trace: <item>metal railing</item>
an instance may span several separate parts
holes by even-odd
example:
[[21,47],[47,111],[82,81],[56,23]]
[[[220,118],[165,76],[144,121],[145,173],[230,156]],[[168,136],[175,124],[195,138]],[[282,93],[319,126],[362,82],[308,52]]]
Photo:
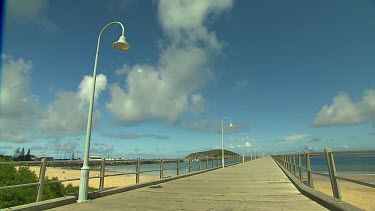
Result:
[[[190,159],[164,159],[152,160],[152,164],[159,163],[159,169],[154,169],[141,171],[142,162],[147,160],[138,159],[134,160],[117,160],[95,159],[89,161],[90,166],[96,165],[96,170],[100,170],[100,175],[90,176],[89,179],[99,179],[99,185],[98,190],[103,192],[104,188],[105,178],[108,177],[135,174],[135,182],[136,184],[140,183],[140,177],[141,173],[159,172],[160,178],[161,179],[165,178],[165,170],[176,171],[176,176],[181,175],[181,168],[182,170],[181,162],[188,162],[188,173],[192,173],[194,172],[217,168],[221,167],[221,158]],[[43,195],[43,189],[47,184],[58,183],[80,180],[80,178],[76,178],[52,180],[46,181],[46,168],[55,166],[68,167],[73,165],[77,166],[84,161],[80,160],[63,160],[59,161],[53,160],[48,160],[44,158],[40,161],[22,161],[0,162],[0,165],[27,166],[31,166],[40,165],[40,168],[38,182],[5,186],[0,186],[0,192],[8,189],[37,186],[36,202],[42,201]],[[135,172],[119,173],[114,173],[107,176],[105,170],[107,165],[135,165]],[[242,163],[242,156],[237,156],[235,157],[229,157],[225,159],[226,166]],[[164,163],[173,163],[173,162],[177,163],[175,168],[165,168]],[[194,168],[193,162],[197,162],[197,168]]]
[[[332,193],[335,198],[342,200],[340,186],[337,180],[341,180],[361,185],[372,188],[375,188],[375,184],[357,180],[352,179],[345,177],[339,176],[338,177],[334,158],[334,154],[337,155],[375,155],[375,151],[342,151],[334,152],[329,148],[324,148],[325,152],[311,153],[306,149],[303,154],[299,153],[291,153],[271,156],[274,160],[284,167],[295,176],[307,185],[312,188],[314,188],[313,174],[314,174],[330,178],[330,184],[332,189]],[[312,171],[311,162],[311,156],[325,156],[328,174],[316,171]],[[306,168],[304,168],[302,164],[301,157],[305,157],[305,164]],[[304,175],[308,177],[304,181]]]

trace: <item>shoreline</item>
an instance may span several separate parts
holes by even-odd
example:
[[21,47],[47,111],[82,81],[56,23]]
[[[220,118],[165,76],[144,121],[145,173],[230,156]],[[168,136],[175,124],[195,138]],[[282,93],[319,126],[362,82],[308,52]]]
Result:
[[[46,167],[46,171],[45,176],[49,178],[56,177],[60,180],[71,179],[79,179],[74,181],[60,182],[65,186],[70,183],[74,186],[79,186],[80,182],[79,180],[81,171],[78,169],[74,169],[62,167]],[[121,173],[122,175],[107,177],[105,177],[104,182],[104,188],[127,186],[131,185],[136,184],[136,174],[128,174],[120,172],[109,171],[105,171],[105,175],[112,175]],[[151,181],[159,180],[160,179],[158,175],[140,174],[140,183]],[[90,178],[89,181],[89,187],[99,188],[100,178]],[[39,176],[40,166],[29,166],[30,170],[35,172],[36,175]],[[100,176],[100,171],[96,170],[90,170],[90,177],[96,176]]]

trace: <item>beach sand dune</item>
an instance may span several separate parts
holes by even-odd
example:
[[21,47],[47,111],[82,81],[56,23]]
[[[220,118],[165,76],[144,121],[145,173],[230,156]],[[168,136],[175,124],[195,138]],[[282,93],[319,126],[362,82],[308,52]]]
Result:
[[[80,170],[71,169],[67,169],[59,167],[47,167],[45,176],[51,178],[56,177],[60,180],[80,178]],[[113,176],[109,177],[105,177],[104,184],[104,188],[114,187],[127,186],[131,185],[136,184],[135,174],[125,174],[127,175]],[[158,180],[160,176],[156,175],[152,175],[142,174],[140,176],[140,183],[151,181]],[[89,179],[89,187],[99,188],[100,179],[99,178]],[[35,172],[37,176],[39,176],[40,166],[31,166],[30,170]],[[79,180],[64,182],[61,184],[68,185],[70,182],[74,186],[79,186]],[[95,176],[99,176],[101,171],[90,170],[90,177]],[[116,174],[119,172],[106,172],[105,175],[111,175]]]

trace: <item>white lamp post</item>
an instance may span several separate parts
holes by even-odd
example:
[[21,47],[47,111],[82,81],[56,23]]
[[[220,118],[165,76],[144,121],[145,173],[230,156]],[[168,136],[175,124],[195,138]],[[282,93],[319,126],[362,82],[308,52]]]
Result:
[[265,155],[265,152],[263,148],[260,146],[259,145],[259,149],[263,150],[262,151],[262,157],[266,156]]
[[248,139],[248,134],[246,133],[242,133],[241,137],[242,139],[242,161],[244,164],[244,159],[245,161],[244,156],[244,145],[243,140],[244,142],[243,138],[243,135],[246,135],[246,139]]
[[[255,152],[254,148],[254,144],[255,144],[253,139],[251,146],[250,147],[251,160],[253,160],[253,155]],[[253,153],[253,152],[254,152],[254,153]]]
[[230,123],[229,127],[230,125],[230,127],[234,126],[232,124],[231,118],[229,117],[223,117],[222,122],[222,167],[223,169],[225,165],[224,156],[224,124],[223,126],[224,119],[229,119]]
[[259,145],[256,145],[256,157],[257,159],[261,157],[260,156]]
[[101,35],[110,25],[115,24],[119,24],[122,29],[122,33],[118,41],[113,43],[114,48],[120,51],[127,51],[131,49],[130,45],[126,42],[124,34],[124,27],[122,23],[115,21],[106,25],[101,31],[98,38],[96,54],[94,66],[92,85],[92,90],[89,108],[86,136],[86,137],[83,166],[82,165],[81,171],[79,191],[78,202],[83,202],[87,201],[88,186],[89,176],[89,168],[88,164],[89,158],[90,142],[91,134],[92,116],[94,101],[95,90],[96,78],[96,72],[98,59],[98,55]]

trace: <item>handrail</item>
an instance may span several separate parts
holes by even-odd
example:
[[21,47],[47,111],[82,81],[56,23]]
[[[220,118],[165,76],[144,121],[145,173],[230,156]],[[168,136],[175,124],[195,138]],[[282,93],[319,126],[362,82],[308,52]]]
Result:
[[[274,160],[289,171],[295,176],[303,182],[304,182],[303,176],[305,171],[308,177],[306,182],[308,186],[314,188],[313,182],[313,178],[310,174],[314,174],[330,178],[331,187],[332,187],[333,196],[341,200],[341,194],[339,185],[337,180],[341,180],[372,188],[375,188],[375,184],[357,180],[352,179],[336,175],[336,170],[334,158],[334,155],[375,155],[375,150],[359,151],[339,151],[333,152],[330,148],[326,148],[324,152],[311,153],[306,150],[302,153],[297,152],[298,165],[299,172],[293,171],[292,170],[297,167],[297,165],[294,160],[295,153],[290,153],[275,155],[271,156]],[[315,156],[325,156],[327,162],[326,164],[328,168],[328,174],[315,171],[311,170],[310,162],[310,158]],[[306,163],[306,168],[302,167],[300,157],[305,157]]]
[[[176,176],[182,174],[180,170],[185,168],[188,169],[188,173],[210,169],[219,168],[222,164],[220,158],[187,159],[183,158],[176,159],[145,160],[137,159],[128,160],[122,159],[111,160],[101,159],[90,159],[88,164],[92,164],[101,171],[99,176],[90,176],[89,179],[100,179],[99,190],[103,192],[105,179],[107,177],[136,174],[136,183],[139,183],[139,175],[142,173],[160,172],[162,177],[164,178],[164,170],[170,170],[168,171],[176,170]],[[40,170],[38,182],[5,186],[0,187],[0,191],[2,190],[25,187],[37,186],[38,192],[36,200],[37,202],[42,200],[43,191],[43,187],[49,184],[66,182],[80,180],[80,178],[60,179],[47,181],[40,175],[45,175],[47,165],[48,166],[56,166],[56,164],[60,165],[65,163],[67,164],[60,167],[71,167],[77,164],[83,163],[83,160],[48,160],[44,158],[40,161],[22,161],[0,162],[0,165],[8,165],[23,166],[39,164],[40,166]],[[106,165],[140,165],[134,172],[121,173],[105,174],[105,169]],[[226,157],[225,165],[227,166],[242,163],[242,156],[236,157]],[[160,163],[161,168],[141,171],[140,166],[150,164],[149,161],[153,162],[152,164]],[[178,165],[174,168],[169,166],[165,169],[162,164],[166,165],[168,163],[175,163]],[[187,162],[189,166],[181,166],[181,161]],[[196,167],[191,163],[197,163]],[[255,158],[260,158],[260,156]]]

